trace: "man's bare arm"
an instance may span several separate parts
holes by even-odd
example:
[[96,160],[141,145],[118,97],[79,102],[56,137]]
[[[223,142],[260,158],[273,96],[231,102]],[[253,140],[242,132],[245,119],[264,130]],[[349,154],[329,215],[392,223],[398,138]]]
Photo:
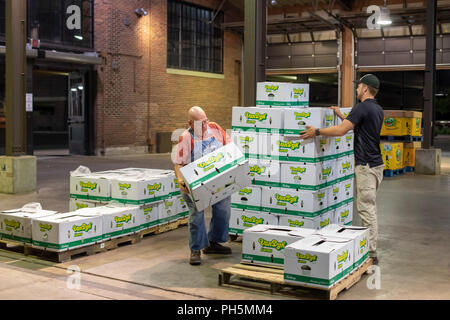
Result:
[[185,181],[184,181],[180,171],[181,168],[185,166],[183,165],[174,164],[174,168],[175,174],[177,178],[181,191],[186,194],[189,194],[189,192],[186,186]]

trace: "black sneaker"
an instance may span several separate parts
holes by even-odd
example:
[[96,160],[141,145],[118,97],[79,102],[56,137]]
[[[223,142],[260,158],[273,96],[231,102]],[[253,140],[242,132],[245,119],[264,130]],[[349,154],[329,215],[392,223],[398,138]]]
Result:
[[201,263],[201,255],[200,251],[191,251],[190,259],[189,263],[192,265],[200,265]]
[[232,252],[231,248],[229,247],[223,246],[218,243],[212,242],[211,241],[209,247],[205,248],[203,252],[205,253],[203,254],[231,254]]

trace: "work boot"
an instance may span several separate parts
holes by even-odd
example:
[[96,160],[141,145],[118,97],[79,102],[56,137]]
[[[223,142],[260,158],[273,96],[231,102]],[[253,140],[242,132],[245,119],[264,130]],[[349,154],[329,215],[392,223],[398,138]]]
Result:
[[372,260],[372,264],[374,265],[378,265],[378,260],[376,251],[370,251],[369,256]]
[[204,254],[231,254],[232,252],[230,247],[223,246],[218,243],[214,242],[210,242],[210,246],[203,250]]
[[201,255],[200,251],[191,251],[190,258],[189,264],[190,263],[192,265],[200,265],[201,263]]

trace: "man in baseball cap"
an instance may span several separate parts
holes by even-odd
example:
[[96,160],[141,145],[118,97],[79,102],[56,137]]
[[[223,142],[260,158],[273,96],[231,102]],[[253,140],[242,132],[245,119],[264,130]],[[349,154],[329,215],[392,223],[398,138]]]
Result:
[[378,260],[376,250],[377,246],[378,230],[376,203],[376,194],[383,177],[384,166],[380,148],[380,134],[384,116],[383,108],[376,102],[375,98],[380,88],[380,81],[374,74],[366,74],[357,81],[357,98],[361,102],[354,106],[346,118],[341,112],[339,107],[331,107],[335,113],[343,122],[339,125],[327,128],[315,128],[311,126],[307,126],[307,130],[299,137],[302,139],[308,139],[317,136],[344,136],[350,129],[354,131],[355,182],[356,190],[356,202],[358,213],[361,218],[363,227],[369,227],[370,233],[369,246],[370,254],[374,264],[378,264]]

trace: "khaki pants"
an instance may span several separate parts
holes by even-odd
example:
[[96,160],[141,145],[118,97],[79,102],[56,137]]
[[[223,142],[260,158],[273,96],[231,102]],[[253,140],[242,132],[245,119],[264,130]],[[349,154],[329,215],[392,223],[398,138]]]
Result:
[[384,165],[371,168],[367,165],[363,166],[358,164],[355,169],[356,197],[356,205],[358,213],[362,221],[362,225],[369,228],[370,232],[370,244],[369,249],[371,253],[371,256],[376,256],[377,241],[378,235],[377,208],[376,210],[376,194],[382,180]]

